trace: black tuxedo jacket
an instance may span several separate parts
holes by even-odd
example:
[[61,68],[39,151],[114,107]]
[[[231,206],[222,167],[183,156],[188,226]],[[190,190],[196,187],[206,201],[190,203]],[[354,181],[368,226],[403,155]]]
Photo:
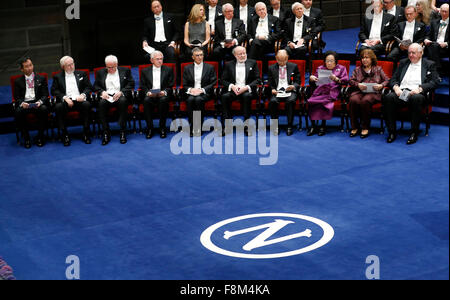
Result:
[[[405,12],[405,11],[404,7],[398,6],[396,6],[396,12],[394,18],[394,22],[397,24],[401,22],[406,21]],[[387,13],[387,10],[384,10],[384,13]]]
[[[215,21],[216,21],[223,18],[222,6],[218,4],[216,7],[215,17]],[[205,9],[205,13],[206,21],[210,22],[209,21],[209,5],[207,4],[204,5]]]
[[[385,44],[389,41],[392,40],[394,35],[396,35],[395,17],[392,15],[383,12],[383,16],[381,30],[381,39],[383,44]],[[362,22],[359,34],[359,39],[362,43],[367,39],[369,39],[372,23],[372,19],[369,19],[365,16],[362,20]]]
[[[130,69],[122,67],[117,67],[119,73],[120,83],[120,89],[122,93],[128,97],[131,95],[131,91],[133,91],[135,86],[135,82],[132,76]],[[106,85],[105,83],[108,73],[106,68],[105,68],[98,71],[96,77],[94,84],[94,91],[100,94],[104,91],[106,91]]]
[[[295,87],[295,91],[297,91],[300,86],[301,79],[297,64],[289,62],[286,64],[287,70],[288,84],[290,85],[294,85]],[[279,81],[279,67],[278,63],[271,65],[268,69],[268,81],[271,89],[277,89]]]
[[[432,20],[430,24],[430,29],[426,37],[428,39],[431,41],[432,41],[436,42],[438,37],[440,22],[440,20],[436,19],[434,20]],[[448,42],[448,33],[449,35],[448,29],[449,25],[447,25],[447,29],[446,29],[444,42]]]
[[[242,43],[246,38],[246,35],[245,26],[242,20],[233,17],[232,22],[232,31],[231,29],[233,39],[237,39],[238,45]],[[214,45],[215,47],[219,46],[221,42],[225,41],[225,18],[221,18],[215,22],[215,32]]]
[[[34,82],[35,98],[38,102],[39,100],[43,102],[43,104],[48,105],[49,96],[47,80],[42,76],[36,73],[35,73]],[[24,100],[26,92],[26,85],[25,74],[14,81],[14,100],[17,106],[15,107],[19,107]]]
[[[282,25],[287,19],[292,17],[292,11],[289,9],[285,7],[280,6],[280,11],[279,18]],[[269,15],[273,15],[273,8],[271,7],[269,7],[267,11]]]
[[[161,67],[161,79],[160,77],[161,90],[166,92],[168,96],[173,94],[174,77],[173,68],[163,65]],[[140,88],[145,96],[149,90],[153,89],[153,66],[150,66],[142,70],[140,82]]]
[[[422,84],[420,85],[424,91],[422,93],[424,94],[437,88],[439,80],[439,76],[436,67],[435,63],[433,61],[422,58],[421,69],[421,78]],[[397,68],[389,83],[390,88],[392,88],[396,85],[400,86],[401,83],[411,62],[408,58],[400,60],[399,66]]]
[[[261,81],[259,69],[256,61],[252,59],[247,59],[245,63],[245,70],[246,68],[245,77],[245,84],[250,86],[253,92],[255,91],[257,86]],[[224,68],[221,80],[221,85],[224,87],[223,92],[227,92],[230,84],[236,84],[236,60],[234,60],[226,63]]]
[[[305,45],[307,48],[309,40],[314,39],[314,38],[316,34],[316,29],[314,21],[310,18],[309,18],[305,15],[303,15],[303,20],[302,37],[305,41]],[[296,24],[295,25],[296,18],[294,17],[287,20],[286,20],[285,24],[284,35],[284,39],[286,43],[291,42],[295,42],[297,41],[293,41],[294,36],[294,32]]]
[[[256,14],[254,7],[250,6],[250,4],[248,4],[247,9],[247,25],[250,21]],[[240,10],[239,1],[238,3],[234,10],[234,17],[240,19]]]
[[[277,40],[281,38],[282,38],[282,31],[281,24],[280,19],[269,14],[267,15],[268,19],[268,31],[269,33],[268,42],[273,43]],[[259,21],[259,16],[255,14],[252,19],[248,21],[248,29],[247,31],[250,39],[255,39],[256,31]]]
[[[414,30],[413,41],[412,42],[416,43],[420,43],[424,41],[426,33],[426,25],[423,23],[416,21],[415,24]],[[397,24],[397,37],[402,40],[402,39],[406,25],[406,21],[404,21]]]
[[[206,94],[211,97],[214,91],[213,90],[215,85],[217,81],[216,73],[214,68],[211,64],[203,63],[203,67],[201,81],[201,86],[205,91]],[[186,91],[190,88],[194,88],[195,83],[194,70],[194,63],[188,65],[184,68],[183,75],[183,87]]]
[[[164,32],[167,42],[176,41],[180,40],[180,33],[174,18],[169,14],[163,13],[163,20]],[[155,24],[155,19],[153,14],[144,20],[144,32],[142,40],[147,42],[151,46],[154,42],[156,29]]]
[[315,30],[317,33],[322,32],[326,29],[325,23],[323,19],[322,11],[318,8],[312,7],[310,9],[310,14],[309,19],[311,19],[312,20],[314,24]]
[[[64,70],[53,77],[53,82],[51,88],[51,94],[55,97],[57,102],[61,102],[64,96],[66,96],[66,91],[65,74]],[[85,94],[88,101],[90,101],[90,94],[93,90],[91,83],[88,76],[89,75],[82,71],[75,70],[74,73],[78,88],[80,94]]]

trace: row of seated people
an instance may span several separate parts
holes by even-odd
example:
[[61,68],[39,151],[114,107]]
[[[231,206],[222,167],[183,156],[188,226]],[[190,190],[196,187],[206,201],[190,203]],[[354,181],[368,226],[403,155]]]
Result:
[[[153,1],[151,5],[153,15],[147,18],[144,23],[143,48],[150,47],[164,53],[167,62],[175,62],[180,52],[183,61],[191,59],[193,48],[199,46],[203,48],[208,60],[225,60],[232,59],[231,50],[238,45],[246,46],[251,59],[262,59],[266,54],[275,52],[280,48],[288,51],[291,59],[305,59],[313,51],[325,47],[321,35],[325,28],[325,23],[320,9],[312,7],[312,0],[304,0],[293,4],[290,9],[282,7],[279,0],[272,0],[269,10],[263,2],[256,3],[254,8],[248,6],[247,0],[241,0],[238,10],[228,3],[219,8],[216,0],[208,0],[208,8],[198,3],[192,7],[188,20],[184,26],[183,51],[178,48],[176,42],[181,39],[175,20],[169,15],[163,14],[160,1]],[[371,48],[378,56],[385,55],[387,59],[397,62],[406,56],[406,49],[412,42],[425,44],[427,57],[436,62],[439,70],[442,57],[448,57],[448,4],[444,3],[439,9],[439,13],[430,11],[428,0],[408,1],[406,8],[395,5],[394,0],[373,0],[370,7],[374,11],[368,11],[363,18],[358,38],[357,50]]]
[[[350,78],[346,67],[338,64],[337,53],[330,51],[325,54],[323,62],[309,78],[312,91],[307,100],[308,112],[312,125],[307,132],[308,137],[314,134],[324,135],[326,131],[326,121],[332,118],[335,101],[341,96],[342,86],[348,84],[355,89],[349,90],[352,125],[351,137],[356,136],[360,129],[362,138],[367,137],[370,124],[370,114],[372,105],[381,100],[381,90],[388,86],[393,90],[383,98],[385,109],[385,116],[389,134],[387,142],[392,143],[396,138],[396,111],[399,106],[408,106],[412,114],[412,131],[407,143],[412,144],[418,140],[421,110],[427,102],[427,95],[438,86],[439,77],[434,63],[422,57],[422,47],[414,42],[408,49],[408,59],[403,59],[390,80],[381,68],[376,66],[377,61],[374,52],[369,49],[362,51],[361,66],[357,67]],[[70,138],[66,127],[65,118],[68,111],[76,110],[81,113],[84,127],[83,138],[85,143],[90,144],[89,113],[91,106],[90,94],[93,90],[99,97],[98,111],[103,130],[102,145],[108,144],[111,138],[107,114],[109,107],[117,107],[119,112],[120,142],[126,144],[126,130],[127,110],[135,85],[130,69],[119,67],[117,57],[110,55],[105,58],[105,68],[97,72],[93,88],[86,73],[75,70],[74,60],[66,55],[60,61],[63,71],[54,76],[51,92],[56,101],[55,110],[59,128],[63,134],[62,142],[66,146],[70,145]],[[232,119],[232,103],[236,101],[240,102],[245,120],[251,117],[252,100],[261,98],[257,91],[262,82],[260,68],[255,60],[247,59],[246,48],[238,46],[233,50],[234,60],[226,64],[220,80],[221,84],[220,100],[223,114],[222,123],[227,119]],[[21,62],[21,70],[25,74],[14,81],[15,114],[18,125],[23,133],[26,148],[31,147],[26,114],[37,113],[39,120],[37,146],[43,146],[45,123],[49,110],[47,80],[34,72],[32,60],[28,58]],[[151,57],[152,66],[143,69],[140,78],[140,96],[143,100],[144,116],[147,124],[146,138],[151,138],[153,134],[153,113],[156,106],[160,115],[160,138],[166,138],[166,124],[169,102],[173,100],[174,74],[173,69],[163,65],[163,54],[156,50]],[[304,70],[300,72],[297,64],[290,62],[287,51],[281,50],[276,54],[277,63],[269,67],[267,90],[267,98],[271,119],[278,119],[278,109],[280,102],[285,104],[288,121],[286,135],[292,135],[295,105],[302,93],[300,87],[304,82]],[[183,87],[178,93],[186,103],[191,136],[201,135],[201,129],[193,128],[195,111],[200,111],[203,117],[206,102],[214,97],[214,89],[218,83],[217,70],[211,65],[204,62],[204,55],[201,48],[193,48],[193,62],[185,66],[182,77]],[[371,93],[365,93],[367,83],[376,83]],[[253,134],[246,126],[244,132],[247,136]],[[277,127],[273,134],[280,134]],[[226,134],[224,125],[221,134]],[[361,118],[361,126],[357,120]]]

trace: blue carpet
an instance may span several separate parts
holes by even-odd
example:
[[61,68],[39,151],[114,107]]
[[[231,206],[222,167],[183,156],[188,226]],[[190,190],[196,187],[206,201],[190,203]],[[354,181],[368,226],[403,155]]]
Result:
[[[259,155],[173,155],[169,147],[173,132],[164,141],[156,137],[148,141],[141,135],[129,135],[127,145],[120,145],[116,135],[108,146],[102,147],[99,139],[94,139],[92,146],[75,139],[71,147],[65,148],[59,143],[50,142],[43,148],[33,147],[29,150],[16,146],[14,134],[0,135],[1,166],[0,171],[0,254],[14,270],[16,279],[65,279],[66,257],[73,254],[80,258],[80,279],[365,279],[366,256],[377,255],[380,259],[380,279],[448,279],[449,253],[448,227],[449,209],[449,127],[432,125],[429,137],[421,135],[417,145],[407,146],[404,133],[394,144],[385,144],[385,137],[374,133],[368,139],[350,138],[336,130],[337,120],[333,120],[329,133],[323,137],[307,137],[303,131],[288,137],[282,132],[279,137],[278,162],[271,166],[259,166]],[[200,235],[209,226],[226,219],[249,214],[271,212],[307,215],[323,220],[334,228],[334,238],[327,244],[311,252],[283,258],[254,260],[224,256],[206,249],[200,242]],[[296,239],[268,247],[267,251],[285,251],[295,247]],[[238,248],[243,239],[236,239],[233,247]]]

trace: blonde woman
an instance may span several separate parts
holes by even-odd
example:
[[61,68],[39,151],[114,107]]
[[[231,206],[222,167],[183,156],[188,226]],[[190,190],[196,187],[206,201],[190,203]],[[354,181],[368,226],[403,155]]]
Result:
[[416,19],[416,21],[422,22],[423,23],[428,26],[430,25],[431,15],[432,12],[430,2],[429,0],[418,0],[416,4],[416,8],[418,15]]
[[207,53],[207,46],[210,40],[210,24],[206,21],[205,10],[203,4],[195,4],[192,8],[187,21],[185,25],[184,32],[185,56],[186,58],[190,58],[192,55],[192,49],[196,47],[200,47],[204,51],[205,57]]

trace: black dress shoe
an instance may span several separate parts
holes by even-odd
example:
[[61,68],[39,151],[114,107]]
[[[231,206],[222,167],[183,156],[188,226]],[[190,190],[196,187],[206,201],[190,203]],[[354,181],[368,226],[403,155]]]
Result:
[[291,136],[293,133],[293,128],[291,127],[287,127],[287,128],[286,132],[287,136]]
[[354,137],[358,135],[358,130],[354,131],[356,132],[351,131],[349,136],[352,137]]
[[38,137],[36,141],[36,145],[39,147],[43,147],[44,145],[44,139],[42,137]]
[[108,132],[104,132],[103,135],[102,141],[102,145],[107,145],[110,141],[111,137],[110,139],[110,134]]
[[316,127],[310,127],[307,133],[307,136],[311,136],[317,133],[317,131]]
[[361,132],[360,137],[362,139],[368,138],[367,137],[369,136],[369,132],[365,133],[367,134],[362,134]]
[[123,144],[127,143],[127,141],[125,131],[120,131],[120,143]]
[[416,143],[418,139],[418,134],[414,132],[412,133],[411,134],[408,139],[407,142],[408,145]]
[[65,147],[70,146],[71,142],[70,138],[68,134],[64,134],[63,139],[63,144]]
[[389,133],[388,137],[386,141],[387,143],[391,143],[395,141],[396,137],[396,134],[392,133]]
[[146,132],[146,139],[151,139],[153,135],[153,131],[150,127],[150,129],[147,129]]
[[167,135],[166,130],[167,129],[162,129],[164,128],[160,129],[160,138],[166,138]]
[[84,133],[82,139],[85,144],[91,144],[90,134],[88,133]]
[[324,127],[320,127],[318,134],[318,136],[322,136],[326,134],[326,128]]
[[31,148],[31,144],[32,146],[31,141],[28,137],[28,139],[25,139],[24,143],[24,147],[27,149]]

